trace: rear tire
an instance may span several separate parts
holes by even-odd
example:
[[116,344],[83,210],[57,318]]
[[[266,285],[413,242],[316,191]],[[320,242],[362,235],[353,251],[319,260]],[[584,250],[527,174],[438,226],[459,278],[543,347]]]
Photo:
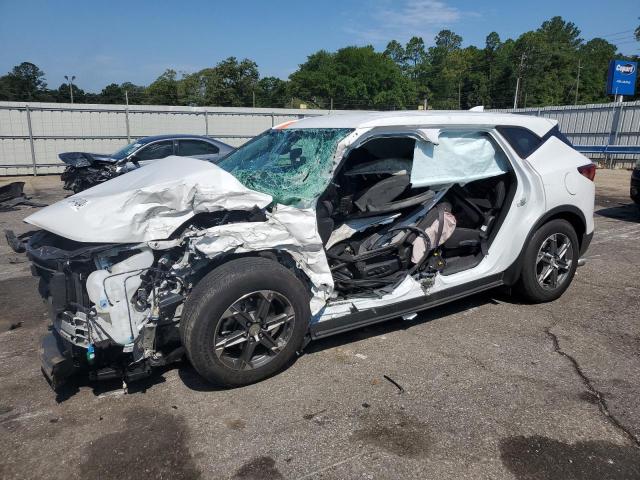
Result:
[[185,305],[180,326],[182,341],[188,356],[196,371],[208,381],[219,385],[235,387],[260,381],[278,372],[291,362],[302,345],[310,320],[309,294],[302,282],[290,271],[275,261],[259,257],[245,257],[228,262],[213,270],[201,280],[193,290]]
[[555,219],[544,224],[534,233],[525,250],[521,275],[516,287],[519,294],[526,300],[533,303],[540,303],[552,301],[560,297],[570,285],[576,270],[579,257],[579,245],[576,233],[572,225],[565,220]]

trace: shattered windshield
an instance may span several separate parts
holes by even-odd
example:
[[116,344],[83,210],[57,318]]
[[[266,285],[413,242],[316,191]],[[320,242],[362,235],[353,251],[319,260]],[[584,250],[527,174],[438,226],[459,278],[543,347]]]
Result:
[[132,142],[114,153],[110,157],[116,160],[121,160],[125,158],[142,146],[142,144],[137,142]]
[[271,195],[277,203],[288,205],[312,201],[320,195],[329,183],[332,168],[332,160],[338,143],[350,133],[352,129],[272,129],[260,135],[230,154],[219,163],[220,167],[231,173],[248,188]]

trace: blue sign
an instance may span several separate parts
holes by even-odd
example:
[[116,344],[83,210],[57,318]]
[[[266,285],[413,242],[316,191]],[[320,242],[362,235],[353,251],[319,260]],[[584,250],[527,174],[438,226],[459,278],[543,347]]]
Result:
[[607,81],[607,93],[610,95],[614,95],[633,96],[635,93],[635,89],[637,77],[637,62],[622,60],[610,60]]

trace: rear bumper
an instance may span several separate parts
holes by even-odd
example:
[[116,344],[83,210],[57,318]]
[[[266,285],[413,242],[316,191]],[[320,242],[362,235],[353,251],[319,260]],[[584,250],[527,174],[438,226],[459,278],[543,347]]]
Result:
[[64,384],[67,379],[75,373],[77,369],[73,361],[71,349],[71,345],[60,336],[55,329],[53,329],[42,338],[40,352],[41,368],[44,375],[54,390]]
[[584,256],[589,247],[591,242],[593,238],[593,230],[592,232],[584,234],[580,243],[580,257]]

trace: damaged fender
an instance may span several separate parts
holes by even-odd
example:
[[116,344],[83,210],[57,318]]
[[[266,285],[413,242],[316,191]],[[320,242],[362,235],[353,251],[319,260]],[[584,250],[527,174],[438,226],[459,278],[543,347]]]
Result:
[[298,267],[308,276],[312,283],[312,298],[310,304],[312,314],[319,312],[325,304],[333,290],[333,280],[317,227],[315,209],[302,209],[278,204],[272,213],[267,213],[267,221],[262,223],[236,223],[217,226],[207,230],[202,237],[194,238],[191,243],[197,250],[210,257],[229,252],[242,253],[270,250],[286,251],[296,262]]

